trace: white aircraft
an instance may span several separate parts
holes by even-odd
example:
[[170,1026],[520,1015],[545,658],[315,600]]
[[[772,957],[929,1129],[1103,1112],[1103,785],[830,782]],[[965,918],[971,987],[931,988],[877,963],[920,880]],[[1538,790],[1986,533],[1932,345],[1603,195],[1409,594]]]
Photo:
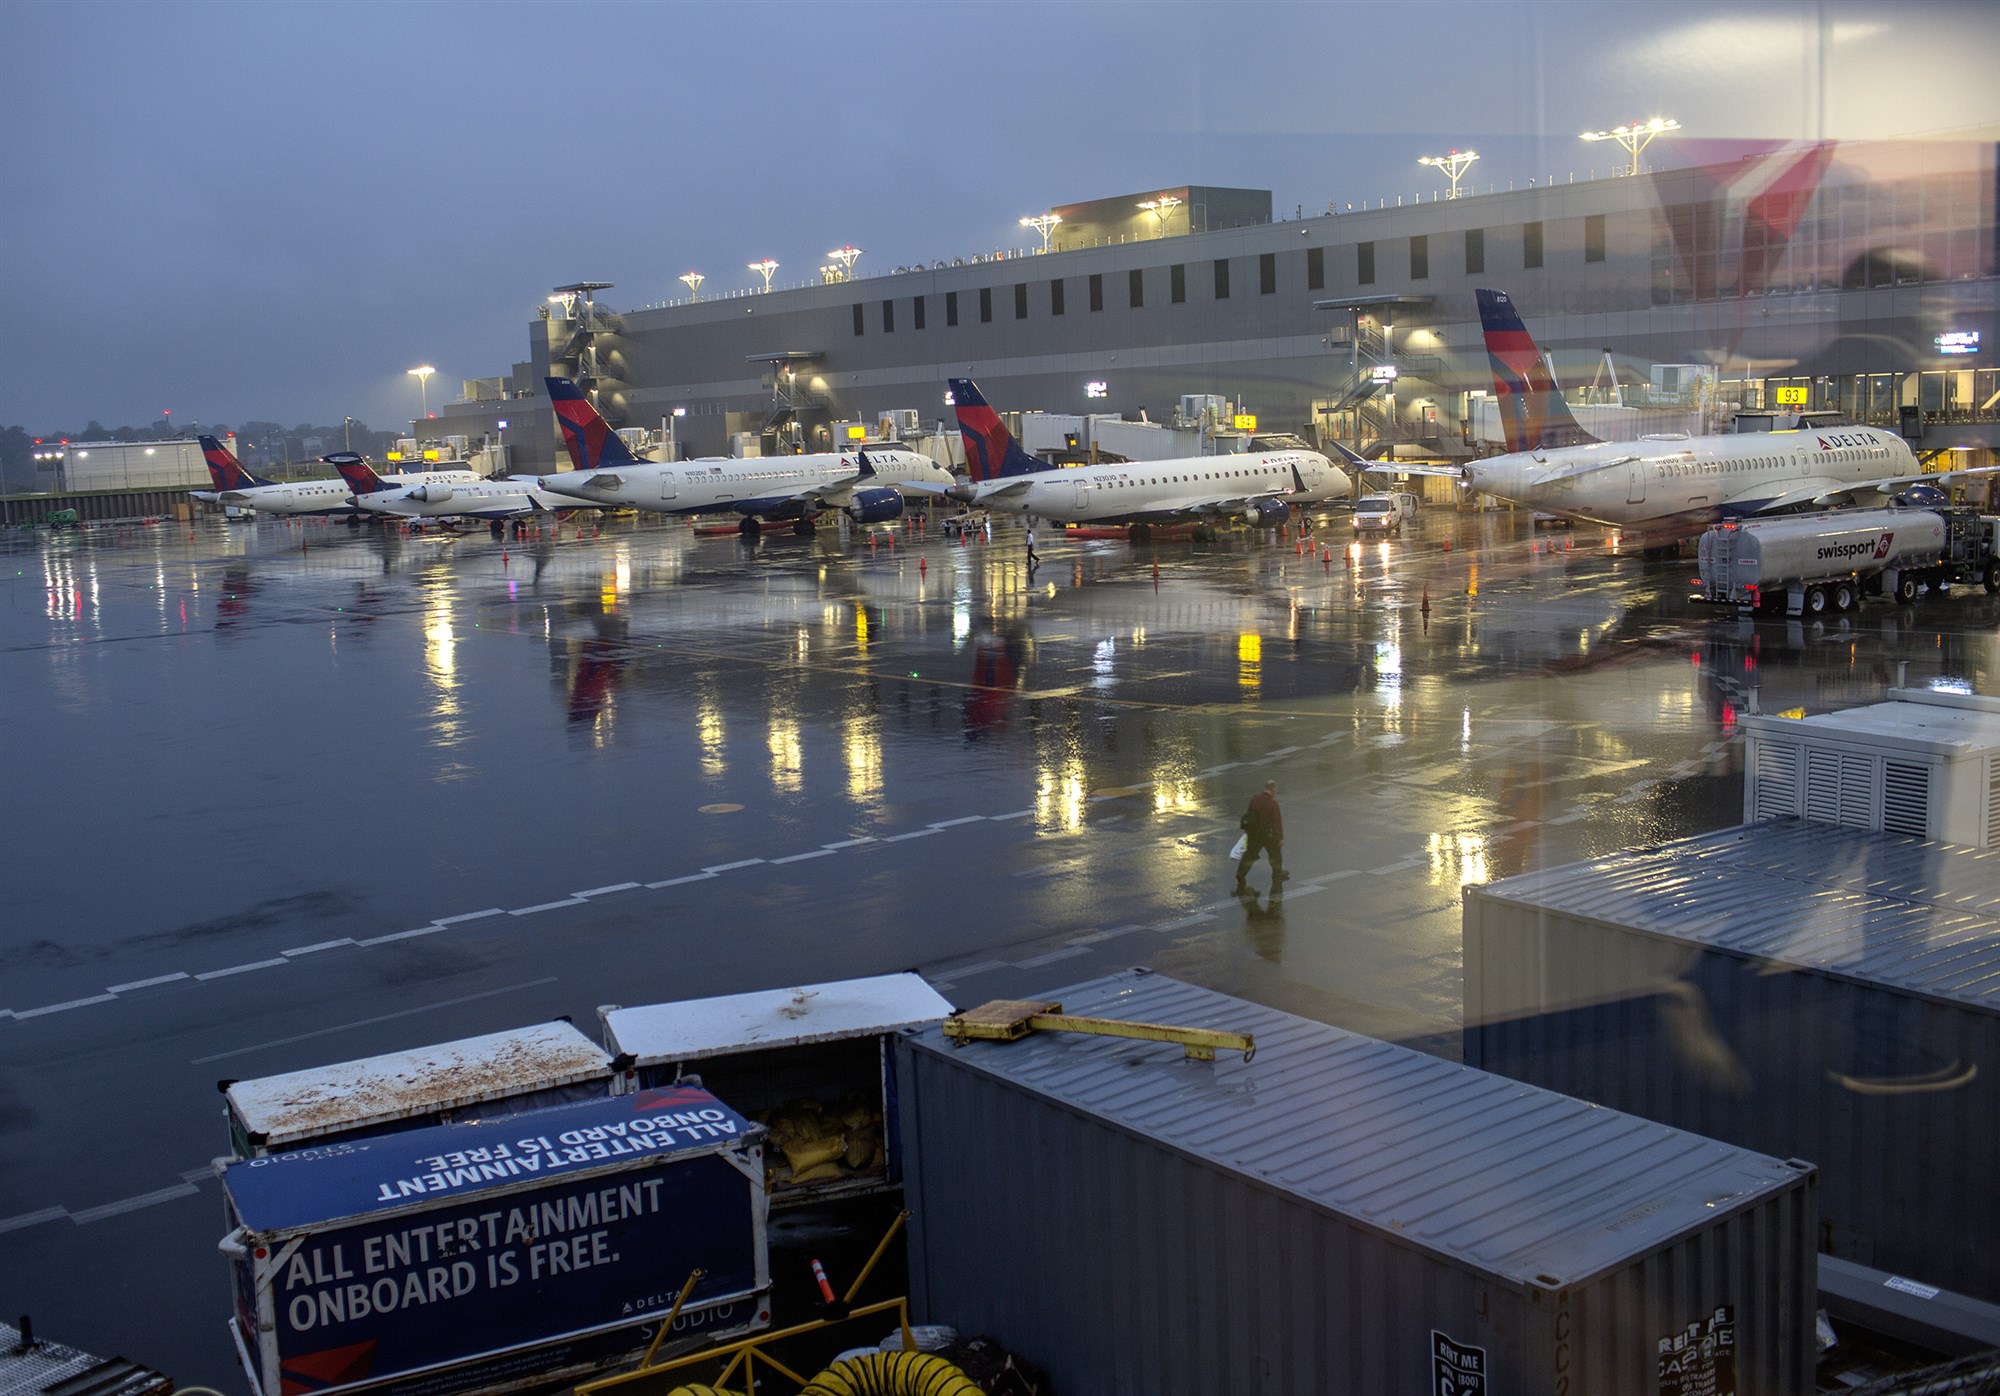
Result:
[[362,512],[411,519],[475,519],[494,522],[531,514],[607,506],[555,495],[538,488],[538,480],[489,479],[473,478],[462,481],[423,480],[410,484],[379,476],[358,456],[327,457],[337,465],[350,491],[351,503]]
[[[190,492],[195,499],[282,516],[344,515],[358,520],[359,513],[353,501],[355,489],[343,479],[281,483],[262,479],[249,472],[229,449],[215,437],[203,435],[199,439],[215,490]],[[476,481],[480,478],[470,470],[459,469],[377,477],[384,487],[440,486]],[[345,462],[362,463],[362,457],[345,453],[318,458],[345,474]]]
[[951,379],[949,385],[966,450],[971,483],[954,486],[948,493],[971,505],[1067,523],[1129,523],[1133,542],[1145,542],[1149,522],[1183,520],[1213,523],[1236,517],[1263,527],[1284,521],[1291,505],[1345,498],[1352,482],[1323,455],[1308,448],[1061,468],[1025,453],[971,379]]
[[1860,425],[1699,437],[1654,435],[1627,442],[1600,442],[1574,419],[1506,293],[1481,288],[1476,292],[1509,452],[1456,467],[1389,466],[1397,471],[1451,476],[1467,488],[1547,512],[1647,533],[1684,537],[1724,518],[1879,501],[1964,475],[1991,473],[1992,467],[1923,473],[1907,443],[1892,432]]
[[765,458],[707,458],[684,462],[652,462],[636,458],[571,380],[549,377],[548,388],[575,470],[536,479],[539,487],[566,500],[681,515],[726,513],[740,515],[743,536],[756,537],[763,519],[793,519],[795,533],[810,533],[815,514],[837,508],[861,524],[891,520],[901,516],[905,504],[897,486],[941,491],[952,484],[952,476],[927,456],[893,447],[843,453]]

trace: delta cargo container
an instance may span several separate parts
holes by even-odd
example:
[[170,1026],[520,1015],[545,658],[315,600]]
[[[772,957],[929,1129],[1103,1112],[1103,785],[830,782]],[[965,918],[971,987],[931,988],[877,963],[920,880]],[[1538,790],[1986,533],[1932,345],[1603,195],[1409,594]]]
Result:
[[1775,820],[1464,889],[1464,1057],[1469,1064],[1752,1149],[1813,1160],[1820,1167],[1821,1247],[1835,1257],[1992,1302],[2000,1302],[2000,1208],[1993,1183],[2000,1152],[2000,853],[1863,829]]
[[726,1336],[767,1326],[769,1306],[761,1130],[703,1090],[682,1087],[324,1145],[230,1163],[223,1172],[237,1307],[230,1328],[256,1396],[359,1391],[435,1396],[568,1381],[642,1348],[695,1269],[703,1275],[675,1322],[675,1334]]
[[913,1299],[921,1318],[988,1335],[1046,1366],[1056,1390],[1098,1393],[1459,1393],[1463,1396],[1734,1393],[1738,1396],[1796,1396],[1814,1383],[1814,1171],[1140,970],[1051,993],[1065,1013],[1252,1034],[1256,1056],[1189,1062],[1176,1044],[1058,1033],[955,1047],[934,1027],[900,1039]]
[[902,973],[645,1006],[599,1008],[605,1043],[620,1063],[613,1089],[630,1091],[688,1080],[716,1092],[772,1128],[768,1173],[774,1207],[896,1189],[901,1182],[894,1035],[904,1029],[939,1022],[952,1007],[917,974]]
[[222,1080],[232,1151],[241,1158],[454,1120],[498,1116],[611,1094],[612,1061],[607,1054],[565,1020],[251,1080]]

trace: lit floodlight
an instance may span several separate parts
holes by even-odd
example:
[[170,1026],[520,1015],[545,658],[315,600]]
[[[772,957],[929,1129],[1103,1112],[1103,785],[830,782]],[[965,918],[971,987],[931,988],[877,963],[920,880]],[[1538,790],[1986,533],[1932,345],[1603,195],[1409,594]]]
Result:
[[780,265],[777,261],[768,258],[748,264],[748,269],[761,275],[764,283],[763,289],[767,294],[770,290],[771,280],[773,275]]
[[1447,198],[1456,199],[1459,195],[1459,183],[1468,167],[1480,158],[1477,152],[1452,149],[1445,157],[1427,156],[1418,159],[1420,165],[1435,167],[1445,174],[1451,185]]
[[1157,235],[1164,237],[1166,223],[1172,212],[1184,202],[1180,197],[1168,195],[1163,195],[1141,202],[1136,206],[1155,215],[1158,227]]
[[1041,252],[1045,254],[1050,250],[1050,241],[1054,227],[1063,221],[1059,214],[1053,212],[1036,216],[1024,217],[1019,220],[1021,226],[1033,228],[1041,235],[1042,241]]
[[1616,173],[1635,175],[1641,171],[1640,154],[1658,135],[1680,129],[1680,123],[1676,120],[1656,116],[1644,122],[1633,122],[1606,130],[1580,133],[1580,138],[1588,142],[1609,140],[1617,142],[1631,157],[1631,165]]
[[420,384],[420,400],[423,416],[428,420],[427,399],[427,388],[428,378],[436,372],[434,367],[427,365],[421,365],[406,371],[409,375],[418,377]]
[[836,280],[851,280],[854,263],[863,255],[863,251],[851,245],[844,245],[831,251],[827,255],[840,270]]
[[1108,384],[1103,381],[1093,381],[1085,383],[1086,398],[1097,399],[1108,397]]
[[704,275],[693,270],[677,278],[689,287],[692,300],[699,301],[699,287],[705,279]]

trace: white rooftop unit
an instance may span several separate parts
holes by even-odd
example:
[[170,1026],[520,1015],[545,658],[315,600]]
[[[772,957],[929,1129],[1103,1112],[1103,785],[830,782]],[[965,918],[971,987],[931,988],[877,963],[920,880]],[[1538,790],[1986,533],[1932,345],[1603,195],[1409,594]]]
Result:
[[560,1021],[222,1085],[237,1157],[256,1157],[340,1138],[352,1138],[461,1119],[495,1116],[610,1094],[613,1063],[606,1052],[567,1021]]
[[1904,834],[1979,848],[2000,846],[2000,699],[1932,690],[1891,689],[1886,702],[1810,717],[1751,716],[1745,719],[1746,747],[1745,822],[1782,817]]

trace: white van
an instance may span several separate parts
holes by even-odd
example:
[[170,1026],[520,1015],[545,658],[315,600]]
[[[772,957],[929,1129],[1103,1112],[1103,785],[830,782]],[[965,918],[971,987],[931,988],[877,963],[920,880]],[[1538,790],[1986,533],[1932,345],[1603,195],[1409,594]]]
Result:
[[1415,494],[1404,492],[1389,492],[1366,495],[1355,501],[1352,524],[1355,532],[1381,532],[1400,534],[1404,524],[1415,518],[1418,502]]

